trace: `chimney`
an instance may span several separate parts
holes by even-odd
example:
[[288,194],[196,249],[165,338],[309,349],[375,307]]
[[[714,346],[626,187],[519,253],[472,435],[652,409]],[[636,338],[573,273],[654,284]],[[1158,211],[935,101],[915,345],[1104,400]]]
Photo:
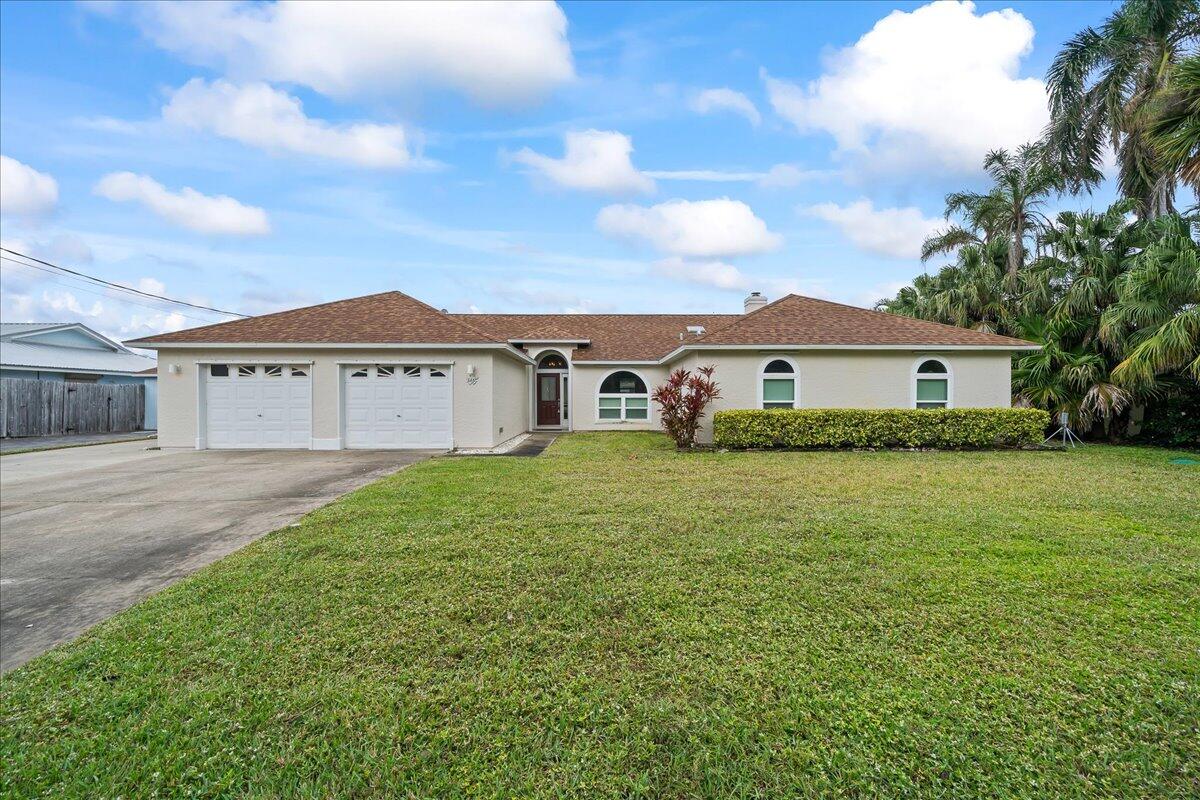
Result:
[[769,300],[759,292],[755,291],[745,298],[744,303],[744,314],[749,314],[767,305]]

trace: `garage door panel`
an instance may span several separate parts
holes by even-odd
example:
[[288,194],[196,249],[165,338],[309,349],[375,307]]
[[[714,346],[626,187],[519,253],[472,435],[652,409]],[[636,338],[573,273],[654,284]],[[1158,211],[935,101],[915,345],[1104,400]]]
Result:
[[452,446],[451,425],[451,398],[449,378],[432,376],[430,368],[400,365],[392,369],[368,369],[366,377],[352,377],[348,371],[345,378],[345,412],[347,446],[357,448],[448,448]]
[[215,449],[238,448],[308,448],[311,442],[311,393],[306,373],[289,378],[278,371],[268,376],[263,365],[239,365],[236,369],[230,368],[228,377],[208,377],[205,389],[207,432],[207,445]]

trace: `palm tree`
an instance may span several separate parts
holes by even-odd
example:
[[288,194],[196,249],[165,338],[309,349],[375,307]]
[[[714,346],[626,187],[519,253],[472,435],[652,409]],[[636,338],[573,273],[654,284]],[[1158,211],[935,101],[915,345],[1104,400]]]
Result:
[[1154,112],[1154,119],[1149,126],[1149,139],[1158,154],[1164,170],[1178,173],[1181,180],[1200,193],[1200,56],[1192,56],[1181,61],[1170,81],[1161,104]]
[[1007,244],[1007,274],[1010,284],[1015,283],[1019,271],[1024,266],[1028,241],[1036,239],[1037,228],[1048,220],[1039,212],[1046,196],[1062,188],[1062,177],[1049,166],[1040,150],[1029,144],[1020,147],[1014,155],[1002,149],[989,152],[984,161],[984,167],[994,184],[988,193],[956,192],[946,196],[946,219],[960,215],[966,226],[954,225],[926,239],[922,247],[922,260],[969,245],[983,245],[1002,238]]
[[1004,239],[985,244],[968,244],[958,248],[956,264],[946,266],[933,275],[918,275],[910,286],[902,288],[896,297],[879,301],[875,308],[892,313],[995,333],[1012,333],[1015,319],[1011,297],[1004,281],[1008,247]]
[[1145,240],[1143,226],[1131,223],[1128,216],[1136,204],[1126,199],[1111,206],[1103,212],[1062,212],[1042,231],[1041,246],[1047,252],[1034,261],[1027,273],[1022,301],[1025,313],[1044,312],[1054,320],[1071,320],[1078,333],[1074,340],[1083,348],[1107,346],[1107,350],[1115,358],[1122,350],[1120,337],[1100,337],[1100,326],[1102,313],[1117,300],[1119,285]]
[[1200,34],[1200,3],[1196,0],[1129,0],[1097,30],[1089,27],[1072,38],[1054,60],[1047,75],[1051,119],[1044,136],[1044,146],[1049,159],[1076,190],[1099,183],[1106,144],[1117,154],[1119,188],[1123,196],[1137,201],[1140,215],[1151,218],[1171,211],[1179,168],[1160,156],[1150,132],[1154,110],[1162,106],[1181,61],[1194,54]]
[[1179,372],[1200,383],[1200,247],[1195,236],[1196,222],[1176,215],[1160,217],[1148,225],[1149,244],[1136,258],[1132,269],[1123,276],[1118,287],[1118,300],[1103,313],[1101,335],[1110,342],[1126,342],[1125,358],[1113,369],[1113,379],[1123,385],[1143,390],[1153,386],[1159,376]]
[[1040,341],[1043,348],[1016,359],[1012,373],[1015,405],[1043,408],[1053,413],[1066,412],[1070,414],[1072,426],[1087,431],[1097,422],[1102,422],[1106,431],[1113,432],[1111,424],[1130,404],[1132,394],[1109,379],[1109,362],[1101,352],[1070,341],[1077,339],[1080,332],[1075,321],[1068,319],[1050,320],[1044,317],[1032,316],[1021,320],[1023,338]]

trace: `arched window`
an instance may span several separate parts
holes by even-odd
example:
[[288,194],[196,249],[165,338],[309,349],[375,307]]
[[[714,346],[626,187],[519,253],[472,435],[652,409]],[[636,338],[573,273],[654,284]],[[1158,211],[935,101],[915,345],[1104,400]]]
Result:
[[914,408],[925,409],[952,408],[952,375],[948,364],[940,358],[927,357],[918,360],[914,368],[912,393]]
[[604,378],[599,387],[597,406],[597,419],[601,421],[646,421],[649,417],[649,400],[646,384],[640,376],[631,371],[616,371]]
[[563,356],[554,352],[550,352],[543,356],[538,363],[538,369],[549,370],[563,370],[567,369],[567,363]]
[[761,367],[759,377],[759,392],[760,406],[765,409],[798,407],[798,371],[794,362],[786,358],[777,357],[768,360]]

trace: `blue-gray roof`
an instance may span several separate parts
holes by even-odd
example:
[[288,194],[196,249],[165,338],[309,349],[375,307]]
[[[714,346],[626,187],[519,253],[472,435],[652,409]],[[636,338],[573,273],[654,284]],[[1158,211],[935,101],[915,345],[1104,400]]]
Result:
[[[0,328],[0,367],[7,368],[117,374],[132,374],[144,371],[156,365],[155,359],[137,354],[78,323],[1,323]],[[27,338],[29,334],[60,329],[81,330],[105,346],[99,348],[87,347],[75,347],[40,342],[35,338]]]

